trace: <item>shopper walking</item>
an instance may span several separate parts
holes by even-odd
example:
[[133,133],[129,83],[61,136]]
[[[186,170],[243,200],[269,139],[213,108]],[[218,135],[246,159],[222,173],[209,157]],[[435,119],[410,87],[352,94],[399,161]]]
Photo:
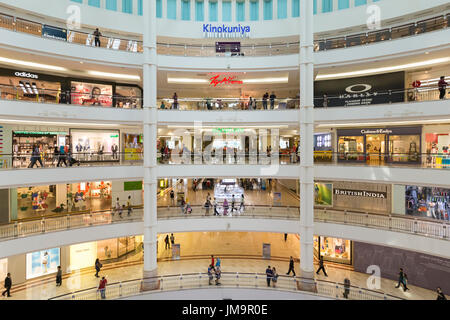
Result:
[[294,266],[294,261],[292,256],[290,256],[289,267],[289,269],[287,273],[286,274],[286,275],[290,275],[291,271],[293,272],[293,276],[296,276]]
[[215,264],[215,260],[213,255],[211,255],[211,264],[214,268]]
[[216,216],[217,215],[218,217],[219,213],[217,209],[217,203],[215,199],[213,203],[214,211],[214,215]]
[[445,80],[445,76],[441,76],[439,81],[438,84],[440,95],[440,99],[445,99],[446,91],[446,87],[448,84]]
[[170,244],[169,235],[167,234],[164,240],[165,242],[165,250],[170,249]]
[[204,206],[205,206],[205,215],[209,215],[209,211],[211,204],[209,200],[206,200],[206,202]]
[[278,274],[275,267],[273,267],[272,270],[272,283],[274,288],[276,287],[278,276]]
[[345,278],[344,281],[344,291],[343,295],[345,299],[348,299],[348,296],[350,292],[350,280],[347,278]]
[[106,299],[106,287],[107,281],[105,277],[103,276],[101,280],[100,281],[98,289],[100,291],[101,295],[101,299]]
[[233,193],[232,198],[231,213],[231,214],[234,213],[235,207],[235,197]]
[[180,206],[181,214],[185,214],[185,201],[183,197],[181,197],[180,204]]
[[119,213],[121,206],[120,207],[119,196],[118,198],[117,196],[116,201],[115,207],[113,211],[113,216],[114,214],[115,213]]
[[61,163],[62,161],[67,168],[66,155],[65,148],[62,144],[59,148],[58,160],[57,167],[60,167],[61,165]]
[[173,233],[171,233],[170,239],[172,247],[173,247],[173,246],[175,243],[175,239]]
[[208,270],[209,285],[212,285],[213,277],[213,273],[214,267],[211,265],[209,265]]
[[245,210],[244,194],[242,192],[241,196],[241,200],[239,210],[240,212],[244,212]]
[[446,296],[445,295],[442,291],[440,287],[438,287],[437,290],[437,299],[435,300],[447,300]]
[[127,205],[128,210],[127,215],[130,216],[133,210],[132,207],[131,200],[131,196],[128,196]]
[[170,194],[171,206],[174,206],[174,199],[175,195],[173,189],[170,191]]
[[176,92],[175,92],[172,99],[173,99],[172,109],[178,109],[178,97]]
[[36,163],[36,167],[37,165],[36,161],[37,163],[38,161],[42,168],[43,166],[44,168],[41,158],[41,156],[39,148],[37,145],[33,145],[32,155],[30,160],[31,160],[29,167],[29,168],[33,168]]
[[324,266],[323,256],[321,255],[319,259],[319,267],[317,271],[316,270],[316,274],[320,274],[318,273],[322,270],[325,276],[327,277],[327,274],[325,269]]
[[405,272],[404,274],[403,268],[400,268],[399,271],[399,278],[397,286],[394,288],[399,288],[401,284],[403,287],[403,289],[405,292],[410,289],[408,288],[407,287],[407,276]]
[[101,47],[101,46],[100,38],[102,35],[97,27],[93,34],[95,38],[95,46],[97,47]]
[[62,284],[62,273],[61,266],[59,266],[57,267],[56,282],[56,286],[61,286]]
[[270,282],[272,278],[273,273],[271,268],[270,265],[269,265],[266,270],[266,276],[267,286],[270,287]]
[[218,257],[217,256],[215,267],[217,267],[221,268],[221,259]]
[[99,259],[97,258],[95,262],[95,266],[96,272],[95,277],[99,278],[97,277],[99,277],[98,273],[99,273],[102,267],[102,265]]
[[4,281],[4,285],[5,291],[3,291],[2,296],[6,296],[4,295],[7,294],[7,297],[11,297],[10,292],[12,285],[12,281],[10,273],[7,273],[7,275]]
[[227,199],[224,199],[223,206],[223,214],[225,217],[228,213],[228,203]]
[[215,270],[216,281],[216,285],[220,285],[221,271],[220,267],[216,267]]
[[286,243],[287,239],[288,234],[286,233],[284,233],[284,240]]

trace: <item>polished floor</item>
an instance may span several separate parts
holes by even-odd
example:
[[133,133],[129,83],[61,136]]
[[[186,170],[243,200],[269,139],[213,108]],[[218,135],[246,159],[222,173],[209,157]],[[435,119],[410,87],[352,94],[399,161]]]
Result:
[[[221,258],[221,267],[223,272],[256,273],[264,273],[268,265],[276,267],[281,276],[288,271],[288,259],[291,254],[295,260],[295,271],[299,275],[299,240],[297,235],[288,235],[287,241],[284,241],[284,235],[271,233],[202,232],[200,233],[186,233],[174,234],[176,244],[180,244],[180,260],[171,260],[172,251],[165,248],[164,240],[165,234],[158,236],[158,275],[170,275],[196,273],[205,273],[210,262],[210,254]],[[13,287],[11,299],[46,299],[84,289],[97,287],[99,279],[94,276],[95,272],[93,267],[71,273],[63,277],[63,283],[62,287],[56,287],[54,275]],[[141,278],[143,274],[142,251],[139,251],[124,261],[105,265],[99,275],[107,277],[109,284],[117,282]],[[318,279],[342,283],[345,277],[349,277],[352,285],[367,289],[367,280],[369,275],[353,271],[349,268],[325,263],[328,278],[321,273],[314,276]],[[436,299],[436,295],[433,291],[409,285],[410,290],[406,292],[395,288],[396,280],[381,279],[381,286],[379,290],[389,294],[407,299]],[[271,259],[262,259],[262,243],[271,243]]]

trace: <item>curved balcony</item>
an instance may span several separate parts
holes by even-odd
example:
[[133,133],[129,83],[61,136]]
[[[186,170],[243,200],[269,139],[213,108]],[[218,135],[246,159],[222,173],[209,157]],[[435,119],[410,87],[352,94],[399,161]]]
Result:
[[[428,19],[374,31],[326,39],[318,39],[314,41],[315,51],[323,51],[364,45],[409,37],[444,29],[448,27],[450,19],[450,15],[442,15]],[[8,15],[0,14],[0,28],[41,37],[54,38],[60,41],[64,41],[88,46],[95,46],[95,38],[92,33],[89,33],[49,26],[45,26],[39,23]],[[299,52],[299,42],[288,42],[286,43],[273,43],[262,45],[243,45],[241,48],[241,54],[247,56],[256,56],[287,55]],[[158,45],[158,54],[163,55],[196,56],[216,56],[215,46],[203,45],[195,45],[178,43],[174,44],[160,42]],[[143,52],[143,46],[142,41],[135,39],[122,39],[118,37],[99,36],[100,47],[120,51],[126,51],[139,53]],[[48,29],[58,30],[61,35],[58,38],[45,31]]]
[[[197,273],[193,274],[173,275],[137,279],[108,284],[105,294],[109,300],[118,299],[140,295],[151,295],[151,293],[180,290],[191,290],[195,289],[206,288],[210,285],[207,273]],[[300,293],[311,296],[307,299],[316,299],[323,297],[334,299],[339,299],[342,295],[345,289],[344,284],[321,280],[314,280],[315,293],[302,291],[302,284],[304,280],[299,277],[292,277],[280,275],[277,282],[277,287],[269,290],[276,290]],[[255,273],[241,273],[221,272],[220,283],[221,288],[237,288],[241,289],[250,288],[265,288],[267,291],[266,275]],[[348,298],[352,300],[403,300],[402,298],[390,295],[383,292],[360,288],[350,285]],[[94,287],[48,299],[51,300],[100,300],[101,296],[96,286]],[[143,291],[144,282],[157,284],[157,288],[153,291]]]
[[[393,215],[354,212],[345,210],[325,209],[315,209],[315,234],[335,237],[390,246],[448,257],[450,245],[450,226],[448,222]],[[66,245],[81,242],[75,235],[83,234],[82,241],[93,241],[115,236],[114,232],[123,236],[143,234],[143,210],[137,206],[129,216],[125,212],[121,215],[110,211],[103,211],[78,214],[67,214],[26,221],[0,226],[0,258],[18,254],[17,247],[22,248],[26,252],[44,249],[55,244]],[[181,213],[181,207],[158,207],[158,233],[219,231],[268,232],[299,233],[300,215],[298,207],[245,206],[245,209],[239,209],[224,215],[222,211],[216,216],[213,210],[207,213],[203,206],[192,206],[192,214]]]

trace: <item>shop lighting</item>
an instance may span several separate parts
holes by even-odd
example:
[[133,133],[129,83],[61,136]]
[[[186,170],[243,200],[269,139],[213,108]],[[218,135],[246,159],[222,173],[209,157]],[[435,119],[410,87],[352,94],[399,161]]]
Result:
[[22,81],[19,82],[20,87],[23,91],[26,95],[27,93],[27,91]]
[[[245,84],[250,84],[271,83],[288,83],[289,80],[288,77],[279,77],[277,78],[270,78],[248,79],[244,79],[241,81]],[[167,79],[168,83],[190,84],[209,84],[210,80],[206,79],[190,78],[169,78]]]
[[32,83],[32,87],[35,94],[38,95],[38,91],[35,83]]
[[137,80],[139,81],[141,79],[140,76],[136,75],[119,74],[113,73],[109,73],[97,71],[88,71],[88,74],[95,76],[111,78],[123,79],[130,80]]
[[315,80],[326,80],[330,79],[350,77],[366,75],[378,73],[384,73],[388,72],[401,71],[407,69],[422,67],[430,65],[446,63],[450,62],[450,57],[444,57],[446,58],[441,58],[406,64],[394,66],[377,68],[360,70],[358,71],[346,72],[342,73],[330,74],[318,75]]
[[288,77],[280,77],[278,78],[269,78],[251,79],[247,79],[241,80],[245,83],[243,84],[250,84],[269,83],[288,83]]
[[19,65],[40,69],[46,69],[56,71],[67,71],[67,69],[62,67],[37,63],[26,61],[19,60],[6,58],[4,57],[0,57],[0,63],[4,63],[8,64]]
[[27,81],[25,84],[26,90],[27,88],[28,93],[33,94],[33,92],[29,83]]
[[209,80],[203,79],[185,78],[168,78],[168,83],[172,83],[191,84],[204,84],[202,83],[208,84],[209,82]]

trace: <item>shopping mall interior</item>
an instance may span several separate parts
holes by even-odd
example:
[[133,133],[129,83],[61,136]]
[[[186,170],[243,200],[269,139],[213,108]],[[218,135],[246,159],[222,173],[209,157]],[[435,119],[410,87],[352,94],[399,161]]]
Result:
[[123,0],[0,0],[0,280],[6,289],[0,300],[201,300],[261,299],[280,300],[439,300],[450,298],[450,73],[450,2],[444,0]]

